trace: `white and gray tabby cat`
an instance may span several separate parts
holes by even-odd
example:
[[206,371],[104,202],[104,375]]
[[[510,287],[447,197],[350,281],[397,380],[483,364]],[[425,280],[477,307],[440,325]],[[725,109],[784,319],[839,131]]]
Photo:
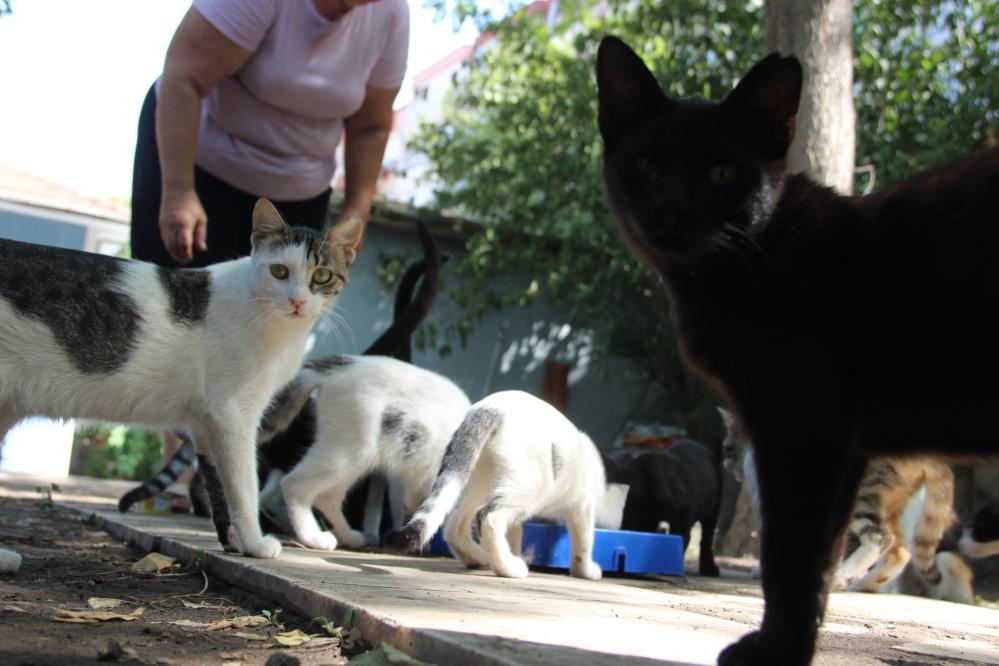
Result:
[[[342,509],[344,497],[357,480],[378,471],[402,486],[404,510],[411,514],[426,496],[439,469],[444,451],[471,403],[463,391],[451,381],[435,373],[392,358],[373,356],[335,356],[307,360],[298,375],[277,397],[261,428],[260,439],[265,442],[288,425],[315,391],[315,440],[295,467],[279,480],[288,515],[297,539],[308,547],[332,551],[340,543],[354,548],[366,545],[365,535],[349,526]],[[332,524],[333,532],[323,531],[312,512],[313,505]],[[275,493],[279,484],[268,481],[267,489]],[[261,498],[262,505],[273,503],[269,494]]]
[[[505,391],[492,394],[471,407],[451,440],[429,495],[403,530],[386,535],[386,545],[397,550],[415,551],[428,542],[447,516],[444,536],[456,558],[471,568],[488,564],[498,576],[523,578],[528,575],[528,565],[521,556],[522,523],[531,516],[564,522],[571,537],[571,575],[595,580],[602,577],[601,567],[591,559],[595,526],[616,529],[620,527],[628,486],[607,483],[599,451],[590,438],[547,402],[521,391]],[[473,522],[477,528],[480,544],[472,539]]]
[[262,533],[257,518],[256,431],[262,414],[275,392],[288,382],[300,366],[311,327],[344,286],[361,240],[363,224],[349,219],[323,233],[287,225],[270,202],[260,199],[253,212],[252,255],[201,269],[164,269],[148,263],[0,240],[0,438],[23,416],[42,415],[57,418],[78,417],[190,430],[201,452],[217,466],[234,529],[235,547],[253,557],[274,558],[281,552],[279,541]]

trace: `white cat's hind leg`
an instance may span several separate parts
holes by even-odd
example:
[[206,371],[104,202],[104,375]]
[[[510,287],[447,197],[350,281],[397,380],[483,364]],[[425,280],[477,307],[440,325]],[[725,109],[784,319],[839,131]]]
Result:
[[566,518],[566,526],[570,534],[572,558],[570,564],[570,572],[572,576],[593,580],[599,580],[602,576],[602,568],[592,559],[593,554],[594,530],[595,526],[593,509],[589,507],[584,509],[570,511]]
[[280,484],[288,514],[296,538],[306,547],[321,550],[335,550],[339,542],[334,534],[321,528],[312,511],[313,504],[317,497],[327,486],[326,478],[318,478],[310,471],[316,468],[306,465],[307,458],[282,479]]
[[512,552],[506,537],[511,523],[522,521],[522,514],[520,510],[498,505],[494,497],[478,514],[479,535],[482,547],[488,557],[491,568],[498,576],[514,578],[524,578],[529,574],[528,566],[522,557]]
[[444,525],[444,537],[455,557],[467,567],[472,568],[480,568],[489,565],[489,559],[482,546],[472,538],[472,525],[478,510],[485,498],[485,494],[477,484],[470,484],[466,489],[459,503],[446,518]]
[[317,497],[314,504],[331,524],[334,533],[341,544],[351,548],[359,548],[364,546],[367,540],[363,532],[353,529],[349,524],[343,513],[343,504],[346,492],[354,480],[350,480],[344,483],[340,481]]

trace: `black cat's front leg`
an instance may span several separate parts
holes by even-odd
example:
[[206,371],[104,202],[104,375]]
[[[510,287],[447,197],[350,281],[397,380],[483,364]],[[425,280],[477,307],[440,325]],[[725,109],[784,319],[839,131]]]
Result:
[[[762,579],[765,604],[762,627],[721,652],[718,662],[720,666],[806,666],[812,661],[818,629],[825,611],[827,575],[838,552],[839,537],[846,525],[852,509],[856,491],[865,468],[863,458],[844,453],[845,442],[821,438],[799,438],[795,441],[807,443],[807,447],[793,447],[780,440],[759,441],[755,448],[763,521],[761,548]],[[808,452],[809,465],[803,470],[800,463],[803,450]]]
[[209,499],[211,517],[220,543],[226,552],[239,552],[232,535],[231,522],[229,514],[222,481],[216,466],[210,462],[206,456],[198,454],[199,473],[202,476],[204,487]]

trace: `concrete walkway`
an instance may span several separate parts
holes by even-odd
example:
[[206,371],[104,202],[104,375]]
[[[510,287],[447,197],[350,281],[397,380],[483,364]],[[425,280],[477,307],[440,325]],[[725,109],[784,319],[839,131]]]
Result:
[[[486,571],[468,571],[451,559],[397,555],[374,551],[313,552],[288,543],[279,560],[257,560],[221,553],[208,521],[184,515],[119,514],[103,495],[117,496],[123,485],[71,480],[58,482],[65,492],[55,497],[64,505],[96,516],[102,528],[147,550],[154,550],[186,560],[203,557],[208,573],[273,600],[280,606],[308,617],[325,616],[340,619],[349,610],[367,642],[385,641],[423,660],[438,664],[549,666],[553,665],[714,664],[719,650],[757,625],[763,607],[758,585],[737,572],[725,571],[722,579],[609,577],[593,583],[560,574],[535,571],[525,580],[501,579]],[[999,611],[895,595],[833,594],[816,664],[885,664],[999,663]],[[0,474],[0,493],[30,497],[39,481]]]

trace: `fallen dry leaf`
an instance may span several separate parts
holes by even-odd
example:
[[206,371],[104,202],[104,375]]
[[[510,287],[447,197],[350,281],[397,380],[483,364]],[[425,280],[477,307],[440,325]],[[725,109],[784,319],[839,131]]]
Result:
[[269,620],[261,615],[254,616],[241,616],[228,619],[223,619],[212,622],[200,622],[188,620],[180,620],[167,622],[188,629],[196,630],[213,631],[232,628],[241,628],[263,626],[269,624]]
[[7,612],[27,613],[26,611],[16,606],[10,605],[4,605],[0,610]]
[[118,607],[123,603],[123,600],[114,598],[90,597],[87,602],[90,608],[97,610],[110,610]]
[[296,629],[291,631],[281,632],[276,633],[273,637],[280,644],[287,647],[292,647],[302,645],[312,640],[313,636],[305,633],[300,630]]
[[170,568],[176,560],[176,558],[166,556],[159,553],[150,553],[132,565],[131,570],[138,572],[155,572],[164,569]]
[[144,607],[140,607],[129,614],[121,614],[108,611],[74,611],[55,607],[56,615],[49,619],[53,621],[71,623],[95,624],[106,621],[118,620],[123,621],[133,621],[139,619],[142,615],[144,611]]
[[237,631],[232,634],[233,636],[253,641],[264,641],[268,640],[268,636],[261,634],[254,633],[248,632],[243,632]]
[[210,609],[221,610],[225,606],[222,604],[212,604],[205,602],[191,602],[184,599],[180,599],[185,608],[194,609]]

